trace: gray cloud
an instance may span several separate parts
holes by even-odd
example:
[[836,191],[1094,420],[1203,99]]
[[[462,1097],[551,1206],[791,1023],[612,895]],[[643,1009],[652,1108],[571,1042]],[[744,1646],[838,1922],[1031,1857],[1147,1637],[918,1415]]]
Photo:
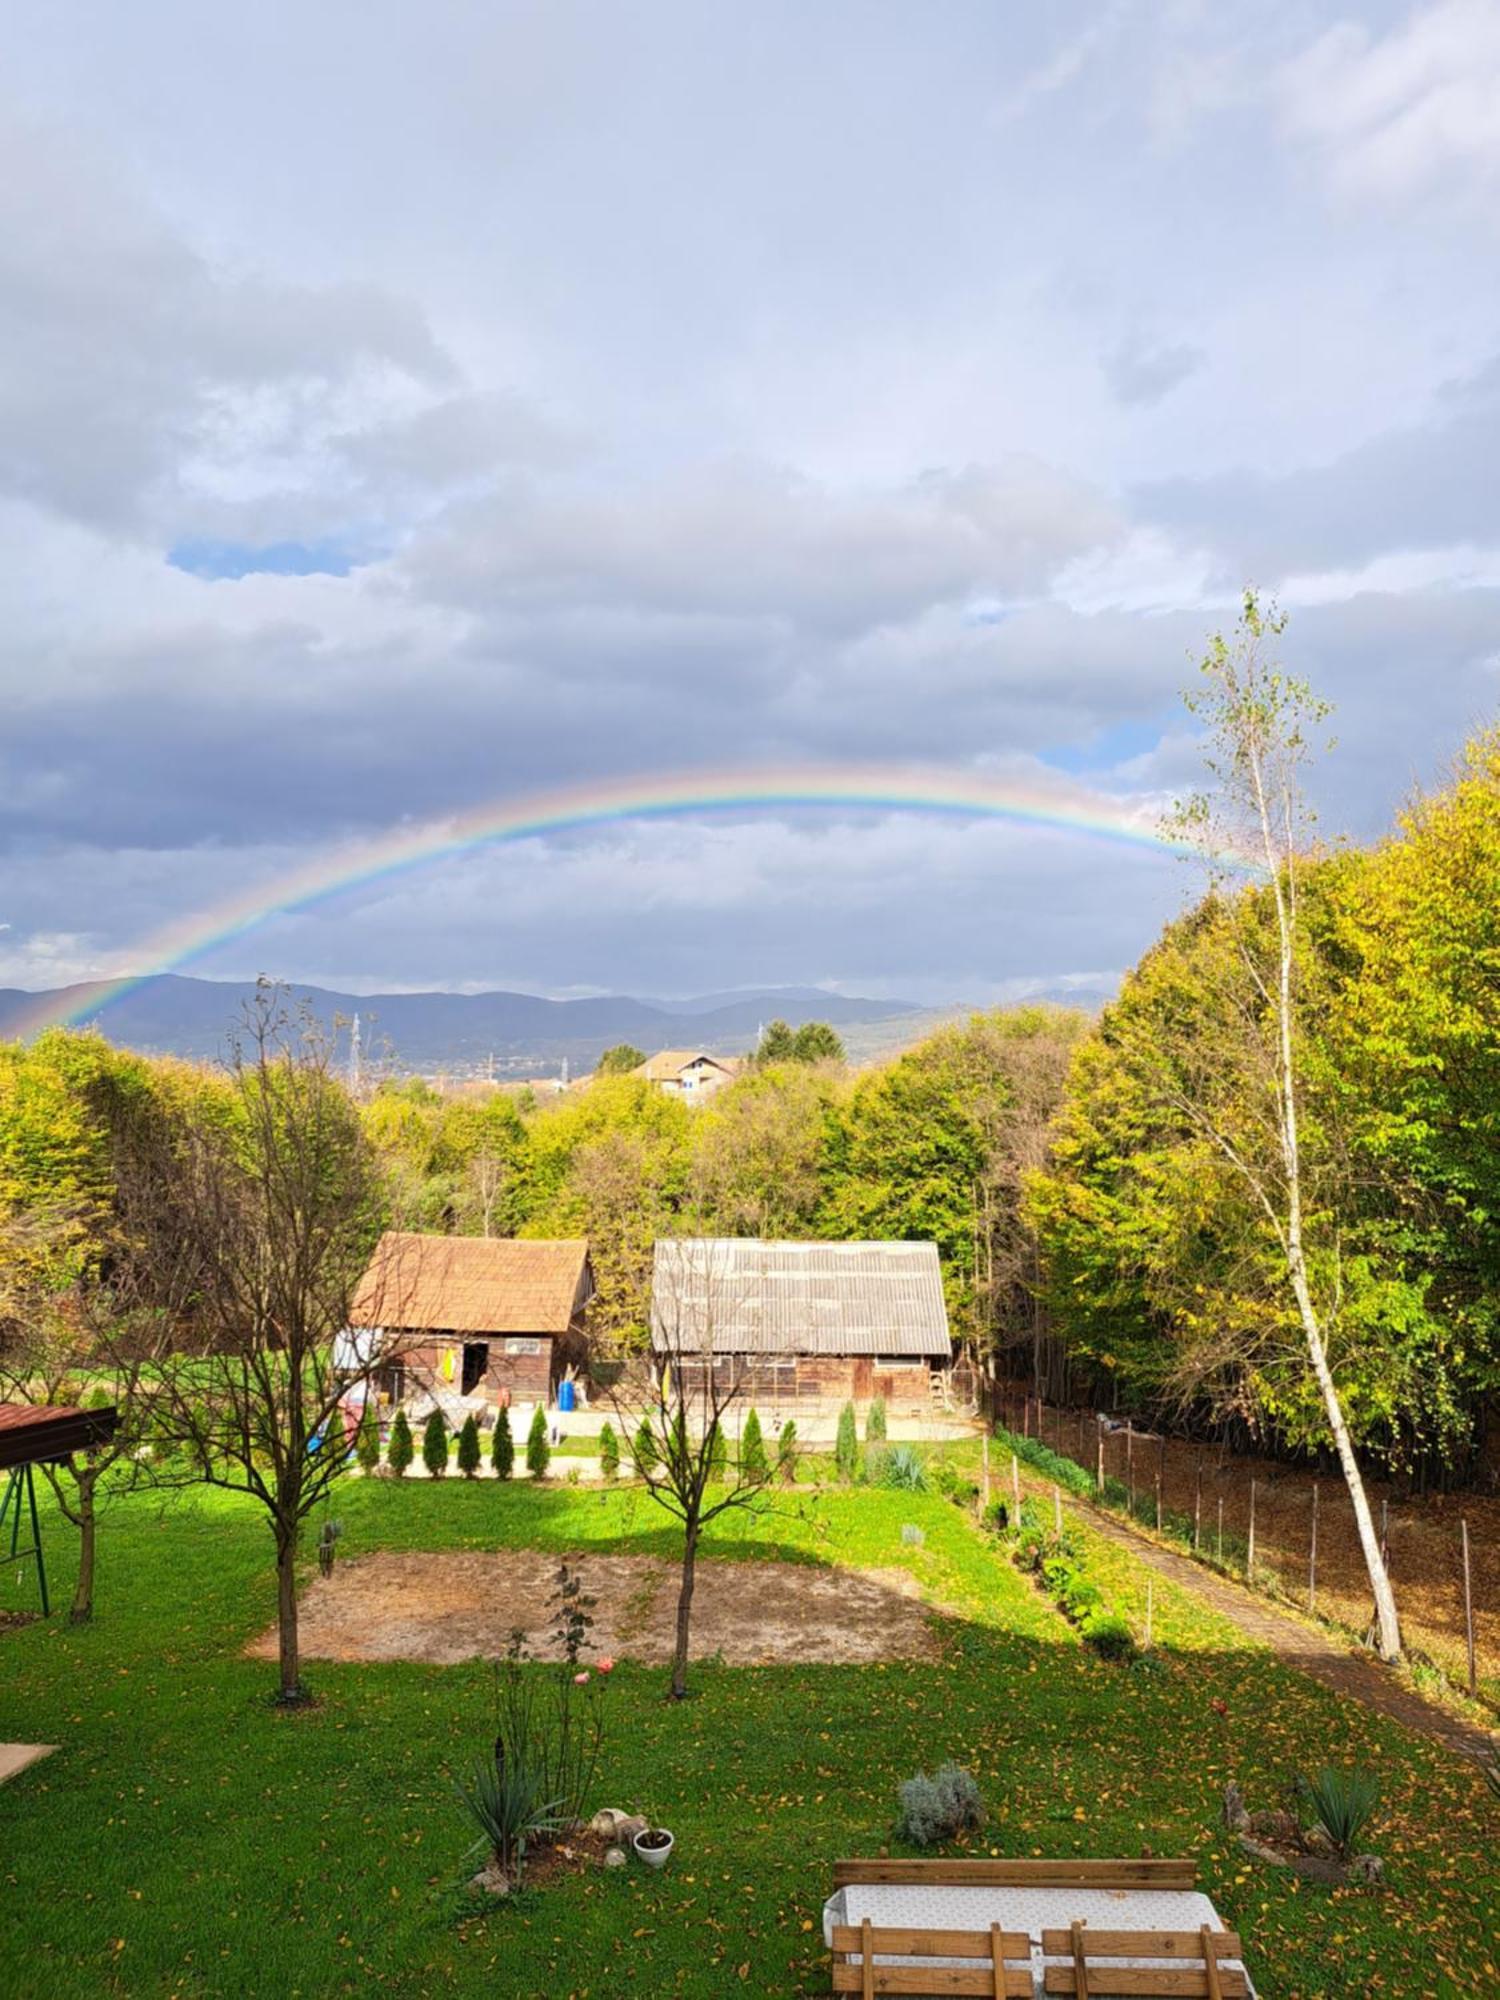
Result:
[[1101,365],[1111,392],[1122,405],[1154,406],[1201,367],[1205,358],[1202,350],[1189,344],[1158,342],[1134,331],[1102,358]]

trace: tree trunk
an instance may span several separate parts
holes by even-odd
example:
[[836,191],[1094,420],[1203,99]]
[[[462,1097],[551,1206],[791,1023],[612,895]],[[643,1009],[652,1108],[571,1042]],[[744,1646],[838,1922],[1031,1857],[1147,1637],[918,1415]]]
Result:
[[296,1586],[296,1564],[299,1524],[294,1521],[288,1530],[276,1523],[277,1555],[279,1663],[280,1676],[277,1700],[281,1705],[294,1706],[306,1700],[306,1691],[301,1684]]
[[96,1468],[85,1466],[76,1473],[80,1538],[79,1568],[75,1590],[68,1621],[74,1625],[87,1622],[92,1618],[96,1543],[96,1520],[95,1491],[98,1474]]
[[676,1619],[676,1636],[670,1692],[672,1698],[680,1699],[686,1696],[691,1606],[695,1583],[696,1554],[699,1532],[696,1524],[686,1530],[681,1582]]

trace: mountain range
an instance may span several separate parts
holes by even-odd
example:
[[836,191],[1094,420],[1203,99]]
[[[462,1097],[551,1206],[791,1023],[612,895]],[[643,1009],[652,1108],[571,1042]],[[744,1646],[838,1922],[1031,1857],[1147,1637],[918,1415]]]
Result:
[[[753,1046],[762,1023],[778,1016],[794,1025],[813,1019],[828,1021],[843,1033],[882,1024],[917,1023],[925,1014],[916,1004],[839,995],[814,988],[769,988],[669,1000],[613,996],[560,1000],[507,991],[353,994],[292,982],[291,993],[346,1044],[349,1024],[359,1014],[363,1051],[403,1072],[473,1074],[555,1074],[565,1061],[575,1075],[592,1068],[605,1048],[626,1041],[648,1053],[689,1044],[719,1054],[741,1053]],[[161,974],[109,1000],[113,986],[92,981],[43,993],[0,988],[0,1040],[34,1022],[39,1007],[49,1002],[76,1026],[95,1025],[118,1046],[203,1060],[221,1055],[255,990],[253,984]]]

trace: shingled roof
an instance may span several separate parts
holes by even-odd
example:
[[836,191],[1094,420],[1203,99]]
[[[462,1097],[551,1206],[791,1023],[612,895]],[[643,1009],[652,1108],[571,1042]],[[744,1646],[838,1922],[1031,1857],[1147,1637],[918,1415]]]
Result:
[[659,1240],[655,1247],[652,1306],[653,1343],[659,1350],[711,1344],[715,1353],[949,1357],[951,1347],[937,1248],[933,1242],[794,1242],[725,1238]]
[[565,1334],[586,1294],[587,1243],[582,1240],[511,1239],[434,1236],[408,1232],[385,1232],[349,1310],[351,1325],[475,1334]]

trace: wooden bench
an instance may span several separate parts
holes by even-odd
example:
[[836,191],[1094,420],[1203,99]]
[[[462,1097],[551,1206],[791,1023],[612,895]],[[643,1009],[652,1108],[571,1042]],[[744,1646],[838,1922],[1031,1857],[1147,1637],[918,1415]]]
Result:
[[[858,1994],[869,2000],[878,1995],[934,1996],[973,1995],[985,2000],[1007,2000],[1008,1995],[1030,2000],[1033,1992],[1028,1933],[1003,1931],[995,1924],[987,1932],[878,1927],[866,1920],[859,1925],[833,1927],[833,1992]],[[921,1964],[920,1959],[974,1960],[974,1965]],[[881,1955],[902,1959],[899,1964],[877,1963]]]
[[1054,1859],[915,1859],[844,1859],[833,1863],[834,1888],[870,1884],[1019,1888],[1163,1889],[1192,1890],[1196,1885],[1195,1864],[1189,1859],[1153,1858],[1126,1860]]
[[[1243,2000],[1250,1990],[1244,1971],[1219,1961],[1242,1958],[1239,1935],[1202,1926],[1198,1931],[1106,1931],[1075,1923],[1067,1929],[1048,1929],[1041,1934],[1044,1959],[1066,1958],[1068,1962],[1044,1967],[1044,1993],[1076,1996],[1081,2000],[1123,2000],[1123,1996],[1147,1996],[1147,2000],[1178,2000],[1183,1996],[1196,1996],[1196,2000]],[[1122,1961],[1173,1960],[1172,1964],[1118,1963]]]

